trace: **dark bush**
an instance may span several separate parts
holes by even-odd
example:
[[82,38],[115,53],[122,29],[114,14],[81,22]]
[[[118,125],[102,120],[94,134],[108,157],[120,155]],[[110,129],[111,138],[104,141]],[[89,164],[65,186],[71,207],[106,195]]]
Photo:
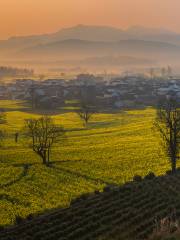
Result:
[[95,190],[94,194],[95,193],[96,194],[100,194],[100,191],[99,190]]
[[166,238],[164,239],[166,240],[178,240],[174,237],[168,237]]
[[24,219],[22,217],[18,216],[15,217],[15,222],[16,224],[20,224],[24,222]]
[[27,240],[31,240],[32,238],[30,236],[26,236],[25,240],[26,239]]
[[172,225],[170,228],[170,233],[173,233],[177,231],[178,229],[176,225]]
[[87,200],[90,196],[90,194],[88,193],[84,193],[86,194],[82,194],[79,198],[81,200]]
[[16,240],[16,238],[10,237],[10,236],[5,239],[7,240]]
[[172,175],[172,171],[171,170],[167,170],[169,171],[166,171],[167,176],[168,175]]
[[110,192],[112,189],[110,185],[108,185],[103,188],[103,192]]
[[133,181],[137,182],[141,182],[142,181],[142,177],[140,175],[136,175],[133,177]]
[[93,195],[89,193],[85,193],[80,196],[76,198],[71,200],[71,205],[77,204],[82,201],[85,200],[86,200],[91,196]]
[[151,180],[155,178],[156,177],[154,173],[153,172],[149,172],[144,178],[146,180]]
[[0,232],[4,230],[5,229],[4,226],[0,226]]
[[40,232],[35,233],[35,235],[33,239],[36,240],[42,240],[43,239],[42,234],[43,236],[43,232],[39,231]]
[[33,219],[33,214],[29,214],[27,217],[27,221],[28,219],[29,221]]

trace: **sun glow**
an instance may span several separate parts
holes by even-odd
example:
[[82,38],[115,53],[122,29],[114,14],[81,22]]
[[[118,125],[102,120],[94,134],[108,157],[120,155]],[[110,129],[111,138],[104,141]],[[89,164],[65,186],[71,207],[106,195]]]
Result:
[[0,0],[0,39],[16,35],[27,35],[44,33],[56,31],[63,27],[69,27],[77,24],[100,25],[110,25],[122,28],[126,28],[133,25],[142,25],[150,27],[160,27],[169,28],[173,30],[179,31],[179,19],[180,21],[179,12],[180,2],[177,0],[170,1],[170,0],[113,0],[75,0],[77,1],[71,0]]

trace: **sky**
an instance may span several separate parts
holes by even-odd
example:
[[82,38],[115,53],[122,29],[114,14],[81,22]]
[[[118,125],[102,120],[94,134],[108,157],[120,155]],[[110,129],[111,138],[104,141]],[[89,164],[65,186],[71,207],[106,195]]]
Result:
[[70,27],[78,24],[93,25],[104,25],[113,26],[124,29],[130,26],[139,25],[147,27],[160,27],[169,29],[180,33],[180,16],[179,12],[180,6],[180,0],[0,0],[0,39],[5,39],[12,36],[29,35],[54,32],[66,27]]

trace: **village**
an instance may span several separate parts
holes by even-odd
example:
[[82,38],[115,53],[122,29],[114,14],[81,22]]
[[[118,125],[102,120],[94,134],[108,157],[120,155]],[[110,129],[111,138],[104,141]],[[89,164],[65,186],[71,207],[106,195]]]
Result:
[[149,106],[154,106],[157,102],[157,100],[163,96],[167,97],[171,95],[175,96],[180,100],[180,78],[176,77],[160,78],[153,78],[138,76],[121,76],[113,77],[108,79],[102,76],[97,76],[90,74],[81,74],[70,80],[66,80],[61,78],[40,80],[26,79],[17,79],[10,83],[0,83],[0,100],[21,100],[30,102],[33,108],[43,108],[48,109],[53,107],[55,109],[64,106],[69,101],[73,102],[78,99],[80,95],[87,94],[92,100],[96,99],[101,109],[142,108]]

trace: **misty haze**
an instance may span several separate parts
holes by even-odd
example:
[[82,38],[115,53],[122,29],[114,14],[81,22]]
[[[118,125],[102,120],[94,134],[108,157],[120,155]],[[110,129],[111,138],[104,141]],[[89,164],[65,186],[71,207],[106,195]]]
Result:
[[126,30],[105,26],[94,26],[78,25],[74,27],[63,29],[55,33],[49,34],[20,37],[14,37],[0,41],[1,59],[1,63],[4,64],[26,67],[49,69],[56,69],[60,65],[61,68],[77,68],[81,67],[87,71],[101,71],[105,70],[112,71],[121,71],[127,69],[154,67],[161,67],[167,65],[171,65],[178,72],[180,53],[180,34],[166,30],[161,29],[140,27],[131,27]]

